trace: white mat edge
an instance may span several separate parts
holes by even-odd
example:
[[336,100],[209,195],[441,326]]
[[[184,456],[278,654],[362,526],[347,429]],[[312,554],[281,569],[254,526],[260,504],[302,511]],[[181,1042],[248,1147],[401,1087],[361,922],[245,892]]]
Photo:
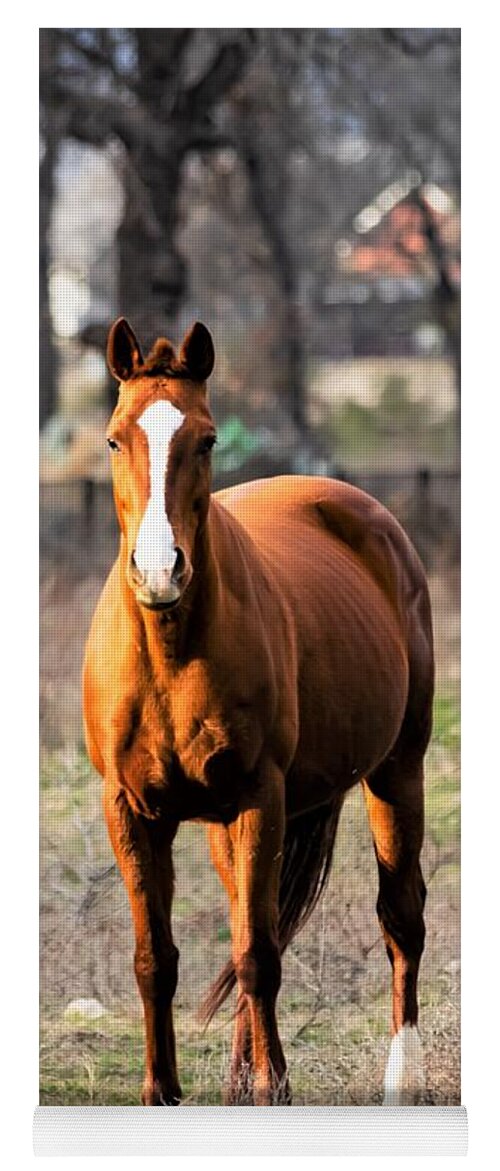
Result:
[[379,1156],[436,1155],[466,1156],[468,1139],[467,1113],[465,1107],[275,1107],[271,1108],[219,1107],[189,1107],[177,1109],[145,1109],[141,1107],[90,1107],[39,1107],[35,1110],[33,1135],[35,1156],[215,1155],[220,1156],[258,1155],[305,1155],[324,1156],[375,1155]]

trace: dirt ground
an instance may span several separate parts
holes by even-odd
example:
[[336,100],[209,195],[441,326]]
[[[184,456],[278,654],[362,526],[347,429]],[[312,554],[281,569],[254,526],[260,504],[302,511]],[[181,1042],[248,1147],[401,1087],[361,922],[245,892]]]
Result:
[[[141,1078],[142,1040],[140,1009],[132,972],[133,943],[125,894],[114,867],[100,811],[100,783],[86,759],[79,730],[79,662],[84,635],[101,581],[101,569],[69,584],[55,568],[45,575],[42,594],[41,946],[41,1102],[48,1104],[137,1104]],[[379,1103],[389,1040],[389,968],[375,916],[376,869],[360,791],[354,791],[347,800],[340,824],[331,879],[324,897],[308,926],[286,953],[279,1016],[296,1104]],[[456,572],[431,577],[438,665],[434,736],[427,760],[427,829],[423,865],[428,888],[427,943],[420,980],[421,1029],[426,1057],[428,1104],[457,1104],[460,1100],[459,984],[460,968],[459,867],[459,623]],[[174,910],[175,933],[181,956],[176,1015],[181,1078],[187,1103],[219,1103],[231,1038],[231,1006],[223,1011],[204,1035],[196,1021],[196,1009],[211,978],[228,957],[229,939],[225,897],[209,861],[202,826],[182,826],[175,845],[177,882]],[[97,1020],[67,1015],[68,1005],[77,997],[96,997],[104,1012]]]

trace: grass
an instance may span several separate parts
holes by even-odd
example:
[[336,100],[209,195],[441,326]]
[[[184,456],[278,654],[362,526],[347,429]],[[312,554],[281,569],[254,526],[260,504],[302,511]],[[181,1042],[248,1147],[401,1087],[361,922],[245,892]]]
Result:
[[458,751],[460,744],[460,713],[458,688],[447,688],[436,695],[434,704],[433,721],[433,744],[440,746],[451,751]]
[[460,833],[460,798],[459,775],[460,719],[458,687],[448,687],[436,695],[434,707],[434,725],[432,742],[428,757],[426,795],[426,817],[427,831],[431,836],[435,844],[443,850],[449,849],[454,855],[458,848]]
[[[341,1012],[325,1009],[317,1022],[301,1030],[300,1018],[281,1005],[280,1024],[296,1105],[380,1104],[383,1073],[388,1047],[389,996],[385,995],[372,1004],[369,1011],[353,1004]],[[40,1104],[45,1105],[135,1105],[139,1104],[143,1070],[142,1024],[139,1019],[112,1017],[97,1029],[43,1025],[41,1040],[40,1061]],[[183,1013],[176,1012],[177,1051],[184,1105],[223,1105],[223,1088],[229,1064],[230,1032],[228,1025],[209,1039],[194,1034],[192,1025]],[[433,1104],[445,1104],[460,1100],[457,1080],[458,1048],[443,1059],[443,1050],[452,1043],[458,1045],[455,1013],[446,996],[447,990],[440,984],[431,995],[425,986],[421,996],[421,1029],[427,1056],[429,1092],[428,1101]]]

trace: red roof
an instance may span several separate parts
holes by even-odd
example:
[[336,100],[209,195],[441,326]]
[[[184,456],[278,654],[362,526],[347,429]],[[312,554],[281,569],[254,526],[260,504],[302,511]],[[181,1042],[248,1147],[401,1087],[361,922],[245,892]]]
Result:
[[[414,275],[422,278],[432,279],[434,264],[430,243],[426,236],[424,217],[419,207],[412,203],[411,198],[402,202],[387,213],[380,223],[355,244],[343,262],[344,271],[374,278],[381,277],[402,277]],[[460,223],[458,212],[437,212],[429,207],[434,226],[447,259],[448,276],[453,283],[459,285],[460,281],[459,244],[460,240]]]

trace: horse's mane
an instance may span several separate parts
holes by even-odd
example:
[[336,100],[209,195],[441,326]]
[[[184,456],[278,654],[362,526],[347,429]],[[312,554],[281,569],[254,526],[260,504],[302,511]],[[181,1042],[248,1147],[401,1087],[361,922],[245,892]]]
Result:
[[186,365],[178,358],[173,344],[167,338],[158,338],[147,356],[136,368],[132,377],[136,379],[146,377],[167,376],[171,378],[190,378],[196,381]]

